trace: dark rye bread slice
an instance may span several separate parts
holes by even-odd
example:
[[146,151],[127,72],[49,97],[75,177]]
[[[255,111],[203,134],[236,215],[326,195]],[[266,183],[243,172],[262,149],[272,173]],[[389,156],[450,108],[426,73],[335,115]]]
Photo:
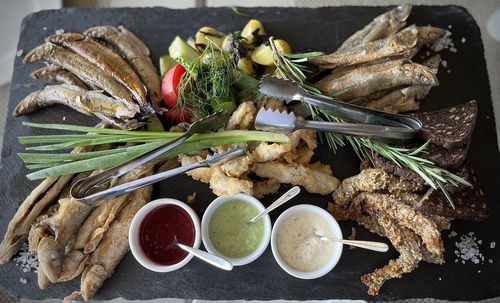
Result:
[[[424,184],[425,182],[418,174],[406,168],[401,167],[389,160],[379,156],[374,156],[374,165],[372,165],[368,159],[364,159],[360,165],[360,170],[366,169],[371,167],[380,168],[389,173],[399,177],[403,180],[411,181],[420,184]],[[429,155],[422,156],[432,161],[438,160],[436,162],[438,166],[443,167],[460,177],[470,182],[469,178],[469,164],[464,164],[465,160],[465,155],[461,155],[462,158],[453,163],[449,161],[454,157],[449,155],[445,156],[442,153],[441,158],[433,149],[429,149]],[[461,189],[461,186],[457,187],[450,184],[445,184],[445,188],[451,193],[455,192]],[[437,158],[433,159],[427,156],[432,154]],[[443,164],[448,164],[450,162],[451,166],[443,166]],[[440,151],[445,150],[443,148],[437,147]],[[447,152],[443,153],[447,155]]]
[[460,147],[459,147],[451,151],[432,143],[427,146],[426,153],[419,154],[419,156],[433,162],[438,166],[447,169],[457,169],[463,165],[467,156],[470,144]]
[[448,150],[453,150],[464,146],[469,143],[476,122],[477,114],[477,105],[475,100],[472,100],[464,104],[430,112],[414,113],[412,115],[418,118],[422,121],[423,125],[421,132],[421,138],[426,141],[429,140],[436,145],[441,146]]
[[472,188],[466,187],[452,194],[451,195],[455,206],[455,210],[451,207],[449,202],[442,192],[435,190],[429,195],[427,199],[421,202],[417,209],[424,214],[437,215],[455,219],[459,219],[469,221],[483,221],[489,216],[489,209],[488,202],[482,190],[475,174],[469,166],[469,176],[470,182],[473,186]]

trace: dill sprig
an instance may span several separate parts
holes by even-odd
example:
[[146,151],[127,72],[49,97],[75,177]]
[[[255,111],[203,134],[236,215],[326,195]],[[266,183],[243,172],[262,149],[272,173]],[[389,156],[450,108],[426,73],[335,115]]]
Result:
[[[427,142],[416,148],[408,148],[393,146],[376,139],[363,137],[350,136],[346,136],[330,132],[326,132],[324,135],[329,145],[335,153],[339,146],[344,146],[346,141],[351,145],[357,155],[360,159],[367,158],[373,163],[376,155],[383,157],[393,162],[400,167],[406,168],[416,173],[430,186],[434,189],[440,190],[445,196],[449,202],[452,208],[455,208],[452,198],[445,187],[445,184],[450,184],[456,187],[460,184],[467,186],[472,186],[469,182],[445,169],[435,165],[432,161],[419,157],[420,154],[425,153],[429,142]],[[320,96],[332,99],[332,98],[324,95],[320,90],[313,86],[306,83],[306,74],[308,71],[305,66],[301,64],[311,57],[320,55],[322,54],[317,52],[291,55],[279,53],[276,49],[272,36],[269,40],[273,52],[276,68],[276,76],[289,80],[295,81],[310,93]],[[311,113],[314,120],[333,122],[348,122],[337,114],[333,112],[321,109],[306,103]]]
[[231,112],[234,108],[235,104],[231,89],[237,80],[237,76],[234,71],[237,67],[237,57],[209,41],[206,47],[196,60],[190,62],[178,57],[178,61],[185,67],[186,71],[183,75],[179,84],[178,91],[178,101],[176,107],[180,107],[184,111],[190,113],[194,120],[200,119],[220,109],[225,109]]

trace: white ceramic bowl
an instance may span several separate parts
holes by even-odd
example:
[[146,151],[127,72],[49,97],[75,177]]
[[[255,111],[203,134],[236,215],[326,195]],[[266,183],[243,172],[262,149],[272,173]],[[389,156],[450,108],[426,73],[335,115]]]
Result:
[[170,265],[160,265],[152,261],[145,255],[140,247],[139,238],[139,232],[140,226],[146,215],[158,207],[165,205],[176,205],[184,209],[189,215],[193,223],[195,231],[195,237],[193,247],[195,248],[199,248],[201,241],[200,222],[199,218],[192,208],[185,203],[178,200],[167,198],[153,200],[147,204],[138,211],[132,220],[129,232],[129,244],[133,255],[138,262],[147,269],[157,272],[170,272],[179,269],[188,263],[194,256],[190,253],[178,263]]
[[244,201],[253,205],[258,209],[259,213],[265,209],[265,208],[260,201],[253,197],[245,194],[234,194],[236,195],[223,196],[216,198],[206,209],[202,219],[201,230],[203,243],[208,252],[212,253],[225,259],[232,263],[235,266],[242,266],[251,263],[263,254],[269,244],[271,236],[271,229],[272,227],[269,215],[266,215],[260,219],[264,221],[264,234],[261,242],[254,252],[242,258],[230,258],[217,251],[210,240],[209,233],[209,223],[214,212],[218,207],[227,202],[237,200]]
[[291,275],[301,279],[314,279],[325,275],[331,271],[336,265],[341,257],[343,245],[339,243],[335,243],[334,249],[332,254],[326,263],[321,267],[314,271],[306,272],[298,271],[287,264],[281,256],[278,249],[277,238],[280,225],[289,217],[292,215],[303,212],[313,212],[323,217],[330,227],[335,237],[342,240],[342,232],[339,225],[332,215],[322,208],[314,205],[305,204],[301,204],[292,207],[283,212],[278,218],[274,224],[271,236],[271,246],[274,257],[281,268]]

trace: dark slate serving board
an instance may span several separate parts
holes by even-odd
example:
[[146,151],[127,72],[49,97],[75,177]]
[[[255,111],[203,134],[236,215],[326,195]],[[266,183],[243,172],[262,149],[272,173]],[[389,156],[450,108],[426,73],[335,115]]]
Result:
[[[432,298],[456,300],[475,300],[500,296],[500,249],[490,249],[489,243],[495,241],[499,244],[500,217],[499,208],[500,188],[498,183],[500,167],[495,124],[488,80],[479,28],[473,19],[464,8],[456,6],[419,6],[414,8],[409,23],[451,28],[457,52],[442,51],[441,56],[448,62],[448,68],[441,67],[438,77],[442,85],[432,89],[422,106],[424,110],[441,108],[474,99],[478,100],[479,116],[470,152],[470,160],[477,171],[487,197],[492,203],[492,215],[483,224],[455,222],[452,229],[460,234],[474,232],[483,242],[481,250],[486,259],[485,264],[478,265],[454,263],[454,240],[444,233],[446,265],[441,266],[423,263],[412,273],[386,283],[377,299]],[[386,264],[390,258],[398,257],[393,249],[387,255],[361,250],[345,250],[337,267],[326,276],[315,280],[299,280],[288,275],[277,265],[269,248],[263,256],[250,265],[236,268],[230,273],[217,270],[197,260],[191,262],[181,270],[166,274],[153,273],[143,268],[128,254],[94,299],[111,299],[117,297],[132,299],[148,299],[166,297],[193,299],[242,299],[255,300],[284,299],[373,299],[366,294],[366,288],[360,281],[360,276]],[[154,61],[167,51],[168,45],[176,35],[187,37],[194,34],[199,27],[207,25],[226,31],[241,29],[247,20],[225,8],[173,10],[163,8],[125,9],[68,9],[36,13],[24,19],[18,48],[26,53],[56,30],[81,31],[93,25],[124,25],[141,37],[151,50]],[[267,32],[289,41],[295,51],[318,50],[331,52],[346,38],[389,7],[340,7],[314,9],[292,8],[257,8],[244,10],[264,23]],[[44,132],[23,127],[20,121],[49,122],[70,123],[93,125],[89,118],[62,107],[56,106],[31,115],[15,119],[8,117],[2,154],[0,232],[2,236],[18,206],[38,182],[29,182],[24,176],[27,172],[16,155],[24,149],[17,141],[17,136]],[[24,273],[11,262],[0,267],[0,287],[7,289],[12,295],[29,299],[61,298],[78,288],[79,280],[55,285],[44,291],[38,289],[34,273]],[[199,193],[194,207],[201,217],[204,209],[214,197],[207,186],[183,175],[156,185],[154,197],[171,197],[183,200],[195,190]],[[21,65],[22,56],[15,59],[9,107],[10,113],[19,100],[31,92],[42,87],[44,83],[29,79],[29,73],[37,67]],[[358,161],[351,150],[346,148],[333,155],[325,145],[317,151],[316,158],[332,165],[335,175],[341,179],[357,173]],[[325,207],[329,197],[303,193],[294,203],[313,203]],[[381,240],[362,228],[358,228],[358,239]],[[351,222],[341,222],[345,234],[350,233]],[[21,277],[29,280],[25,286],[18,281]],[[274,220],[281,211],[277,211],[272,216]],[[493,259],[493,264],[488,264],[487,259]],[[460,43],[462,36],[467,42]],[[264,203],[272,201],[270,196]]]

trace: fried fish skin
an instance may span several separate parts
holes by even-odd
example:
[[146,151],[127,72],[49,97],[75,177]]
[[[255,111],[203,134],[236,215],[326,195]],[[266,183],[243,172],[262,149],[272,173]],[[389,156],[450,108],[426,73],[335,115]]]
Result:
[[384,39],[377,40],[369,43],[363,44],[332,53],[332,54],[315,57],[308,60],[309,62],[322,68],[326,68],[331,69],[355,65],[385,58],[392,58],[404,56],[406,54],[416,47],[417,43],[418,30],[416,26],[412,25],[399,32]]
[[147,101],[147,96],[146,88],[139,77],[130,65],[117,53],[110,48],[106,47],[90,38],[80,33],[65,33],[61,34],[56,34],[49,37],[49,41],[56,45],[65,47],[70,49],[84,58],[98,66],[105,72],[110,75],[129,90],[138,102],[145,113],[152,113],[153,109]]
[[128,62],[134,69],[146,87],[148,96],[156,110],[160,110],[161,96],[161,81],[157,72],[150,58],[150,52],[146,45],[135,35],[123,26],[116,27],[110,26],[98,26],[87,29],[84,34],[90,37],[102,40],[115,48]]
[[116,81],[112,76],[106,73],[96,65],[70,50],[57,46],[49,42],[47,42],[31,50],[24,58],[23,63],[32,63],[40,61],[43,61],[60,66],[76,75],[84,81],[102,89],[114,97],[126,103],[132,107],[136,105],[132,96],[125,86]]
[[87,115],[98,113],[109,116],[115,117],[119,119],[128,119],[132,118],[136,115],[138,108],[129,107],[121,101],[107,96],[97,91],[88,91],[78,86],[63,84],[58,85],[49,85],[42,89],[29,94],[25,99],[21,100],[14,110],[13,115],[18,116],[34,112],[41,108],[55,104],[62,104],[70,107],[78,111]]
[[78,86],[85,89],[89,89],[86,83],[72,73],[58,66],[51,65],[49,66],[43,67],[31,73],[30,77],[37,80],[42,80],[51,83],[57,83],[73,85]]
[[412,6],[408,4],[397,6],[397,7],[387,12],[380,15],[362,29],[358,31],[344,41],[344,43],[337,49],[340,51],[351,47],[360,45],[388,37],[388,36],[397,32],[406,25],[406,21],[412,9]]
[[337,98],[341,100],[347,100],[367,96],[379,91],[410,85],[438,86],[438,81],[436,75],[428,67],[418,64],[406,59],[400,59],[357,68],[339,76],[334,73],[325,77],[317,82],[315,86],[329,96]]

